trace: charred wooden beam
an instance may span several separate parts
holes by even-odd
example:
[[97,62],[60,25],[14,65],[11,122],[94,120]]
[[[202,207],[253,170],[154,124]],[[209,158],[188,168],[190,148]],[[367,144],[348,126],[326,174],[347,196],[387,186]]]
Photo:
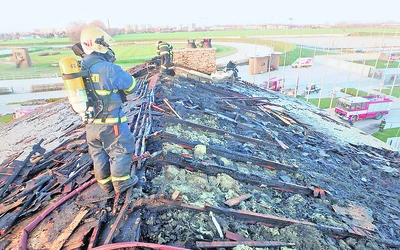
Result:
[[234,206],[235,205],[236,205],[242,201],[247,199],[251,197],[251,194],[246,194],[242,195],[238,197],[225,201],[224,204],[228,205],[230,207]]
[[167,245],[157,244],[153,243],[137,242],[123,242],[119,243],[115,243],[102,245],[95,248],[97,250],[104,250],[125,249],[134,249],[138,248],[149,249],[170,250],[190,250],[190,249],[179,247]]
[[228,239],[236,241],[244,241],[248,240],[246,238],[242,236],[229,231],[226,231],[225,233],[225,237]]
[[35,153],[39,153],[43,155],[45,151],[45,149],[40,146],[44,139],[41,139],[38,143],[33,145],[32,150],[28,155],[21,165],[21,168],[16,169],[8,179],[7,177],[7,179],[3,185],[0,190],[0,199],[1,199],[8,188],[9,186],[19,174],[22,168],[27,164],[33,154],[34,155]]
[[258,185],[263,185],[279,190],[306,195],[314,195],[314,190],[308,187],[300,186],[292,183],[284,182],[276,180],[269,179],[264,176],[262,176],[240,172],[237,168],[233,168],[228,166],[221,166],[206,162],[198,162],[193,160],[193,159],[183,155],[179,155],[171,152],[168,152],[163,159],[159,156],[153,158],[152,160],[154,163],[175,165],[176,166],[187,169],[188,168],[205,173],[209,175],[213,175],[215,176],[220,173],[224,173],[239,181],[247,182],[248,183]]
[[313,222],[302,221],[265,214],[242,210],[237,210],[229,208],[221,208],[206,203],[203,208],[198,207],[167,199],[164,195],[160,194],[150,196],[150,197],[141,199],[135,202],[134,208],[145,206],[152,208],[157,207],[169,207],[189,209],[190,210],[200,212],[210,212],[210,211],[227,216],[231,216],[245,221],[260,222],[272,227],[284,227],[296,224],[305,225],[317,228],[323,232],[323,233],[331,235],[335,237],[352,237],[359,238],[361,237],[374,239],[383,243],[390,247],[400,247],[400,242],[387,241],[374,237],[370,234],[354,228],[348,229],[326,225],[311,223]]
[[[232,151],[230,151],[207,145],[207,154],[214,154],[225,157],[225,158],[241,162],[251,162],[261,167],[265,167],[270,169],[274,169],[281,170],[289,172],[298,172],[298,167],[294,165],[289,165],[252,156]],[[166,141],[167,142],[171,142],[180,145],[185,148],[189,148],[191,149],[195,147],[198,143],[191,142],[187,140],[177,138],[177,136],[169,133],[164,132],[161,134],[159,134],[155,137],[162,138],[162,142]]]
[[242,142],[250,142],[250,143],[266,145],[271,146],[279,146],[279,144],[274,143],[261,140],[244,136],[236,134],[226,131],[198,124],[192,122],[174,118],[170,117],[166,117],[165,120],[166,122],[175,123],[185,124],[187,126],[200,129],[204,131],[208,131],[216,133],[220,135],[229,135]]
[[200,241],[196,241],[196,245],[197,247],[206,249],[213,248],[233,248],[239,245],[245,245],[251,247],[271,247],[275,248],[280,247],[288,247],[295,246],[295,244],[293,243],[282,242],[276,241],[252,241],[246,240],[248,241],[214,241],[210,242]]
[[124,204],[119,212],[117,217],[115,221],[112,225],[111,229],[106,238],[104,242],[104,244],[108,244],[112,243],[113,239],[118,235],[119,231],[119,230],[123,225],[123,221],[125,218],[126,214],[128,211],[130,199],[132,188],[130,188],[126,191],[125,196]]
[[100,219],[98,221],[98,225],[95,227],[94,228],[88,245],[88,249],[90,249],[94,248],[97,244],[98,239],[101,231],[104,225],[107,221],[107,213],[103,210],[102,210],[100,215]]
[[3,161],[0,167],[1,170],[7,167],[23,153],[23,151],[17,153],[15,153],[11,155],[6,159]]
[[87,210],[81,210],[83,211],[79,211],[77,215],[67,228],[62,231],[54,242],[53,241],[52,249],[58,250],[61,249],[64,244],[68,238],[79,224],[84,217],[89,211]]
[[59,200],[55,203],[49,207],[39,216],[29,224],[29,225],[24,228],[22,233],[21,238],[19,245],[19,249],[23,250],[27,249],[27,245],[29,233],[32,230],[50,213],[59,206],[69,199],[85,189],[97,181],[94,178],[93,179],[87,182],[69,194]]
[[[241,96],[236,96],[234,97],[220,97],[220,99],[225,100],[233,99],[234,100],[248,100],[253,101],[274,99],[279,99],[276,97],[259,97],[245,96],[239,97]],[[279,106],[279,105],[274,104],[270,103],[268,104],[270,105]]]
[[0,215],[2,215],[15,208],[22,204],[26,197],[22,197],[18,200],[13,200],[13,202],[9,204],[7,204],[4,202],[0,204]]
[[325,233],[330,234],[335,236],[352,237],[365,237],[368,235],[352,230],[348,230],[344,228],[330,226],[326,225],[316,224],[310,222],[278,217],[271,215],[257,213],[249,211],[240,210],[236,210],[229,208],[220,208],[209,204],[205,204],[205,209],[208,211],[213,211],[213,212],[236,217],[245,220],[261,222],[265,223],[272,226],[280,227],[284,227],[289,225],[298,224],[306,225],[311,226],[317,228]]
[[166,97],[165,99],[164,97],[163,101],[174,114],[180,119],[182,119],[182,118],[175,110],[171,105]]
[[22,213],[25,209],[25,208],[29,206],[34,196],[34,194],[32,194],[28,196],[28,197],[25,201],[22,206],[16,209],[12,212],[10,212],[5,215],[1,217],[0,224],[0,236],[3,236],[14,224],[17,219]]
[[124,223],[124,227],[121,228],[121,234],[115,237],[114,240],[116,242],[134,242],[139,241],[141,235],[140,233],[142,220],[141,222],[141,211],[137,211],[131,214],[127,214],[125,217],[126,222]]

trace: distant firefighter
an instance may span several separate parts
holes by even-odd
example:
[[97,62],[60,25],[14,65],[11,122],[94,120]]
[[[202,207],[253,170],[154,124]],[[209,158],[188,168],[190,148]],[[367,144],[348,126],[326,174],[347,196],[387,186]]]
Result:
[[349,116],[348,121],[351,126],[353,126],[354,125],[353,118],[352,116]]
[[383,131],[385,127],[386,123],[385,119],[383,119],[380,124],[379,127],[379,131],[382,132],[383,132]]
[[165,73],[170,75],[174,75],[174,71],[171,68],[173,60],[173,50],[172,52],[173,46],[166,42],[160,41],[158,41],[156,45],[157,47],[157,54],[161,56],[161,63],[162,73]]
[[238,76],[238,72],[239,70],[237,68],[235,63],[231,61],[229,61],[226,67],[226,72],[231,71],[233,71],[233,74],[236,79]]

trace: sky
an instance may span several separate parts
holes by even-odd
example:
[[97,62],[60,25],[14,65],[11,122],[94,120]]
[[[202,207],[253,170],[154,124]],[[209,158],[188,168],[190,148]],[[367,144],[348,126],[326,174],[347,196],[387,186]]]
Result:
[[334,24],[340,22],[355,22],[359,23],[392,21],[400,23],[400,16],[389,9],[399,6],[398,0],[383,0],[371,3],[367,1],[353,0],[336,0],[332,1],[316,0],[304,0],[300,1],[288,0],[277,0],[273,1],[267,0],[232,0],[228,1],[216,0],[203,0],[199,1],[189,0],[171,0],[167,1],[153,0],[115,0],[109,1],[71,0],[65,1],[43,0],[5,0],[7,8],[3,10],[0,16],[0,33],[11,32],[29,32],[35,29],[60,28],[66,28],[71,22],[80,21],[89,23],[94,20],[100,20],[114,28],[123,28],[129,24],[149,24],[153,26],[169,25],[174,26],[194,23],[199,27],[206,25],[279,23],[304,25],[302,24]]

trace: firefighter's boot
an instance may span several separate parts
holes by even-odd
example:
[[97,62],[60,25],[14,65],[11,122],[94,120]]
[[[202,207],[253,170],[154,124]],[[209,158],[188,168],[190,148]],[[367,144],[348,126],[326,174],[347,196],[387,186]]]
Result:
[[122,181],[113,181],[113,185],[116,192],[117,193],[121,193],[125,191],[131,187],[137,184],[138,180],[139,180],[137,176],[132,176],[130,179]]
[[98,182],[98,184],[103,191],[109,194],[110,192],[111,194],[114,190],[113,183],[112,185],[111,181],[108,182],[104,184],[102,184]]

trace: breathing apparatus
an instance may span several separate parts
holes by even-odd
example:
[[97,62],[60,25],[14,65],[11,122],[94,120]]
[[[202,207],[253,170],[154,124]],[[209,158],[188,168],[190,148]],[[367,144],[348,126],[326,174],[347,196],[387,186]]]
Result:
[[64,86],[67,93],[68,100],[73,110],[80,115],[83,121],[85,121],[87,116],[86,112],[88,109],[88,98],[84,81],[83,77],[84,75],[81,70],[81,68],[78,62],[75,58],[69,57],[63,57],[59,62],[59,68],[63,78],[64,82]]
[[[102,60],[93,60],[89,66],[85,62],[86,69],[77,59],[70,57],[60,59],[59,66],[62,76],[69,101],[73,110],[81,116],[84,123],[91,123],[103,110],[105,105],[108,101],[107,96],[103,97],[98,95],[93,85],[92,75],[90,73],[88,69],[93,65]],[[112,63],[115,61],[115,54],[107,42],[115,41],[100,28],[92,27],[84,29],[81,34],[81,42],[73,45],[72,49],[76,55],[83,58],[87,55],[94,53],[103,57],[108,61]]]

